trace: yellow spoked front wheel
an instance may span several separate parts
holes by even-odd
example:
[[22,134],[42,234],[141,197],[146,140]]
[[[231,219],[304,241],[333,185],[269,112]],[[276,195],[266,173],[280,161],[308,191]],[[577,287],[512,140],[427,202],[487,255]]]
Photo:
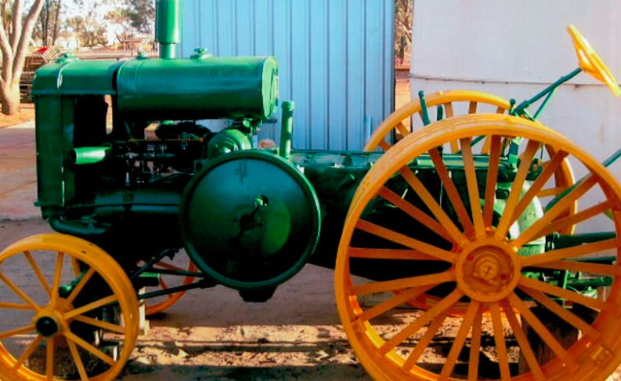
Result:
[[[0,373],[2,380],[77,380],[108,381],[116,378],[131,355],[139,332],[138,304],[132,284],[121,267],[106,253],[91,243],[71,236],[56,234],[44,234],[26,238],[15,243],[0,253]],[[71,267],[71,262],[76,260],[83,263],[86,270],[76,279]]]
[[[620,285],[621,267],[615,264],[592,263],[576,260],[605,253],[616,258],[621,247],[618,237],[621,226],[621,186],[603,166],[564,137],[538,124],[516,117],[489,114],[463,116],[445,120],[407,136],[380,159],[363,180],[351,204],[339,248],[335,272],[335,296],[342,324],[361,363],[376,380],[396,380],[498,379],[507,380],[603,380],[621,364]],[[522,273],[556,270],[610,277],[613,284],[597,298],[588,297],[571,288],[562,288]],[[564,160],[572,160],[587,176],[563,198],[546,209],[537,196]],[[423,221],[445,239],[444,245],[427,233],[414,235],[402,219],[380,219],[372,209],[377,207],[377,201],[404,185],[408,188],[396,205],[419,224]],[[570,225],[613,232],[599,241],[572,247],[544,250],[546,238]],[[509,191],[500,209],[497,191],[498,176],[508,159],[502,145],[505,139],[522,141],[518,154],[521,158]],[[565,348],[530,309],[535,302],[580,332],[580,339]],[[462,201],[447,193],[441,198],[430,191],[429,176],[437,176],[440,182],[454,186],[457,178],[463,178],[467,194]],[[458,144],[462,152],[463,177],[447,175],[447,166],[439,148]],[[541,364],[523,329],[526,322],[556,356]],[[406,302],[425,292],[442,296],[434,305],[421,310],[399,308]],[[558,304],[560,299],[596,312],[594,321],[585,319]],[[489,155],[476,155],[470,141],[477,136],[485,136],[491,142]],[[464,207],[474,229],[470,233],[447,210]],[[367,269],[383,269],[374,276],[359,277],[351,271],[362,265]],[[549,164],[533,177],[533,159],[542,155]],[[425,173],[416,169],[416,162],[432,160],[437,170]],[[558,219],[578,198],[582,209],[574,215]],[[408,194],[414,192],[424,208],[415,213]],[[376,305],[364,306],[358,299],[377,294]],[[448,316],[457,303],[466,307],[462,316]],[[524,213],[541,213],[524,226]],[[520,356],[527,362],[527,370],[517,367]],[[445,264],[439,269],[428,265],[430,260]],[[612,213],[612,221],[602,217],[604,212]],[[413,269],[412,273],[404,274],[404,268]],[[539,255],[531,252],[538,245]],[[360,247],[365,242],[372,247]]]

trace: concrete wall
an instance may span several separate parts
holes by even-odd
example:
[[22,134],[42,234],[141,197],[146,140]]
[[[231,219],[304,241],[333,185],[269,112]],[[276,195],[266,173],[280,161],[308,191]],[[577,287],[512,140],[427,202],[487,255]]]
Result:
[[[393,111],[394,96],[393,54],[394,0],[185,0],[182,54],[189,57],[195,47],[205,47],[216,56],[275,55],[280,65],[280,95],[282,100],[292,100],[296,102],[294,148],[340,149],[361,150],[371,130]],[[279,134],[277,126],[266,125],[260,136],[278,140]]]

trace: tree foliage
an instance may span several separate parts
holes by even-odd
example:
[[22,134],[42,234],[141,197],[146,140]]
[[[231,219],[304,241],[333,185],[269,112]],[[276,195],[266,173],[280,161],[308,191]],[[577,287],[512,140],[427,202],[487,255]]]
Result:
[[59,36],[61,30],[61,26],[60,18],[63,4],[62,0],[44,0],[44,4],[38,21],[35,27],[33,36],[36,40],[40,41],[43,46],[52,46],[56,44],[56,41]]
[[75,34],[79,42],[80,46],[87,47],[92,47],[104,45],[108,44],[107,31],[106,26],[99,21],[95,16],[94,11],[89,11],[85,16],[75,16],[68,19],[66,21],[67,28]]
[[106,20],[115,26],[113,29],[118,41],[123,42],[137,34],[153,34],[155,18],[155,2],[152,0],[112,0],[115,9],[106,15]]
[[44,0],[34,0],[29,7],[25,7],[25,0],[1,0],[2,13],[0,31],[0,51],[2,58],[2,64],[0,76],[0,96],[2,100],[2,113],[10,115],[19,112],[20,98],[19,85],[30,43],[36,22],[44,5]]
[[411,46],[412,40],[413,9],[413,4],[414,0],[395,0],[395,52],[399,52],[403,41],[404,42],[406,51]]

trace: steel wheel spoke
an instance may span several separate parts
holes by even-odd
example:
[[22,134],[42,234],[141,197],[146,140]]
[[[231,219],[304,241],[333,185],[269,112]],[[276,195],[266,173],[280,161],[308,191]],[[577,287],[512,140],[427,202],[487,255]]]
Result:
[[396,206],[404,212],[427,227],[432,231],[448,241],[452,242],[451,237],[443,226],[424,212],[413,205],[386,187],[382,187],[378,193],[384,199]]
[[46,375],[47,381],[52,381],[54,376],[54,356],[55,348],[54,339],[46,339]]
[[508,231],[511,225],[512,213],[516,206],[522,191],[525,180],[530,170],[533,158],[541,143],[531,140],[530,140],[527,145],[526,149],[522,156],[522,159],[520,164],[508,198],[506,202],[505,210],[496,230],[496,237],[501,239],[506,237]]
[[611,209],[611,204],[608,200],[604,202],[600,203],[575,214],[554,221],[549,225],[540,231],[533,239],[536,239],[540,237],[549,235],[555,232],[559,232],[563,229],[582,222],[601,214]]
[[16,285],[5,275],[0,270],[0,279],[11,288],[14,292],[16,294],[29,305],[34,309],[38,311],[42,308],[36,304],[29,296]]
[[539,291],[578,303],[600,311],[608,308],[606,302],[598,299],[590,298],[574,292],[543,282],[522,276],[519,283],[520,288],[525,288]]
[[558,261],[541,264],[534,267],[561,270],[566,270],[574,272],[582,272],[592,274],[612,276],[621,276],[621,266],[617,265],[611,265],[574,261],[568,260],[570,261]]
[[410,132],[405,125],[401,122],[399,122],[395,127],[401,134],[404,137],[411,133]]
[[544,169],[542,173],[540,174],[520,200],[515,209],[509,225],[511,225],[521,216],[524,211],[550,178],[554,175],[565,159],[568,154],[564,150],[556,153],[548,165]]
[[564,308],[553,300],[541,292],[529,289],[522,289],[526,293],[556,315],[579,330],[581,331],[592,339],[596,340],[600,335],[598,331],[590,325],[568,310]]
[[0,340],[3,340],[7,338],[26,333],[30,332],[35,331],[35,327],[32,325],[30,326],[18,328],[12,330],[1,332],[0,333]]
[[452,263],[455,261],[456,257],[454,253],[444,250],[434,246],[412,238],[364,220],[360,219],[356,225],[357,229],[364,231],[368,233],[405,246],[409,248],[423,252],[440,260]]
[[616,248],[619,246],[619,240],[616,238],[590,243],[577,246],[560,249],[551,250],[543,254],[531,256],[532,257],[522,257],[521,262],[524,267],[535,266],[549,262],[553,262],[568,258],[572,258],[582,256],[588,254]]
[[26,310],[34,310],[34,306],[22,304],[5,302],[0,302],[0,309],[7,309]]
[[512,241],[512,244],[518,248],[531,241],[559,215],[569,208],[574,201],[581,197],[593,187],[597,182],[597,178],[592,174],[591,174],[571,191],[553,206],[538,220],[522,233],[519,237]]
[[501,377],[502,381],[508,381],[511,377],[509,366],[508,352],[507,351],[502,320],[498,303],[491,303],[489,306],[492,322],[497,354]]
[[18,370],[32,354],[37,348],[41,343],[43,341],[43,337],[39,336],[37,336],[33,341],[26,349],[19,358],[13,366],[13,370]]
[[51,290],[52,292],[50,304],[51,308],[55,307],[58,298],[58,294],[60,286],[61,281],[63,264],[64,256],[64,252],[58,252],[57,260],[56,263],[54,279],[53,284]]
[[155,263],[154,267],[159,267],[170,270],[177,271],[186,271],[186,270],[168,263],[162,261]]
[[514,292],[509,296],[509,300],[514,308],[515,308],[519,311],[521,315],[537,333],[540,337],[556,355],[557,357],[567,365],[571,365],[574,363],[572,357],[562,346],[544,325],[530,310],[520,299]]
[[411,299],[413,299],[432,288],[434,286],[427,286],[425,287],[418,287],[409,289],[391,297],[391,298],[373,307],[366,310],[361,314],[356,317],[357,320],[362,321],[368,321],[389,311]]
[[402,176],[426,205],[434,215],[438,221],[442,224],[451,236],[453,241],[459,245],[463,245],[467,240],[465,236],[459,230],[450,218],[418,178],[408,167],[403,167],[400,171]]
[[499,166],[501,151],[501,138],[495,135],[487,138],[490,143],[490,150],[488,168],[486,186],[485,190],[484,209],[483,215],[484,225],[487,228],[492,226],[493,214],[493,207],[495,202],[497,178],[498,178]]
[[354,286],[352,288],[352,293],[358,295],[386,292],[408,288],[428,286],[433,285],[437,285],[455,280],[455,273],[452,269],[441,273],[419,276],[398,279],[394,280],[375,282]]
[[523,355],[536,381],[537,380],[544,380],[545,378],[537,359],[521,326],[516,317],[512,307],[505,301],[500,303],[509,323]]
[[358,248],[350,247],[348,251],[349,258],[383,259],[400,260],[436,260],[438,259],[417,250],[405,249],[388,249],[366,248]]
[[107,322],[94,319],[86,316],[81,315],[79,316],[75,316],[74,319],[83,323],[104,329],[110,331],[122,334],[125,334],[125,328],[119,325],[112,324]]
[[393,146],[384,140],[381,140],[378,145],[385,151],[387,151]]
[[74,358],[75,364],[81,379],[81,381],[88,381],[88,376],[86,370],[82,361],[78,350],[75,343],[73,341],[69,340],[67,342],[68,345],[73,358]]
[[465,207],[457,189],[445,165],[441,155],[436,147],[428,152],[434,164],[435,169],[443,185],[447,195],[465,231],[473,230],[472,222]]
[[430,321],[434,319],[457,303],[463,294],[459,289],[455,289],[453,292],[439,302],[433,307],[428,310],[414,322],[407,326],[379,348],[379,352],[382,354],[386,354],[409,337],[414,334]]
[[476,381],[478,378],[478,373],[482,333],[482,309],[480,306],[476,314],[473,324],[472,332],[471,337],[471,343],[469,360],[468,369],[468,381]]
[[447,118],[454,117],[453,104],[450,102],[447,103],[443,104],[445,110],[445,114]]
[[468,114],[475,114],[477,111],[477,102],[475,101],[470,101],[469,103]]
[[404,370],[410,371],[428,346],[441,326],[449,313],[445,312],[434,319],[430,325],[427,329],[425,333],[418,342],[406,360],[403,366]]
[[24,251],[24,254],[34,272],[41,283],[41,284],[48,295],[48,296],[52,297],[52,294],[51,289],[47,280],[41,271],[40,268],[36,262],[32,255],[29,251]]
[[483,218],[481,209],[479,192],[474,161],[472,151],[470,138],[460,140],[462,151],[462,157],[464,161],[464,167],[465,171],[471,211],[473,218],[475,233],[478,237],[485,235],[485,231],[483,222]]
[[79,282],[77,286],[73,289],[67,300],[70,303],[72,303],[86,285],[91,278],[93,276],[95,272],[94,268],[91,267],[85,274]]
[[112,295],[107,297],[91,303],[81,307],[68,312],[64,316],[65,319],[69,319],[107,305],[117,302],[118,300],[117,296]]
[[453,371],[455,364],[462,349],[466,339],[480,306],[480,303],[472,300],[468,307],[461,326],[454,341],[439,378],[441,380],[448,380]]
[[84,349],[97,357],[112,367],[116,365],[116,361],[107,355],[84,340],[74,334],[70,332],[65,332],[64,335],[67,338],[68,342],[72,342],[78,345]]
[[552,188],[549,188],[541,190],[537,195],[540,199],[541,198],[560,195],[568,189],[567,187],[556,187]]

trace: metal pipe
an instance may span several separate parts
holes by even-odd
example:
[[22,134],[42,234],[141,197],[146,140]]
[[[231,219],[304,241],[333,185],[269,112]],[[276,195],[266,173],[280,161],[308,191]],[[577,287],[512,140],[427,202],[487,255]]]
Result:
[[156,21],[156,39],[160,46],[160,58],[165,59],[171,59],[176,58],[177,52],[176,45],[181,42],[181,0],[157,0],[156,8],[157,12]]
[[291,154],[292,143],[293,127],[293,120],[294,102],[290,101],[283,101],[281,106],[282,110],[282,118],[281,122],[282,124],[281,128],[280,147],[279,153],[282,158],[288,159]]
[[70,159],[73,165],[86,165],[100,163],[106,160],[110,155],[112,151],[112,146],[100,146],[98,147],[82,147],[73,149],[70,153]]

